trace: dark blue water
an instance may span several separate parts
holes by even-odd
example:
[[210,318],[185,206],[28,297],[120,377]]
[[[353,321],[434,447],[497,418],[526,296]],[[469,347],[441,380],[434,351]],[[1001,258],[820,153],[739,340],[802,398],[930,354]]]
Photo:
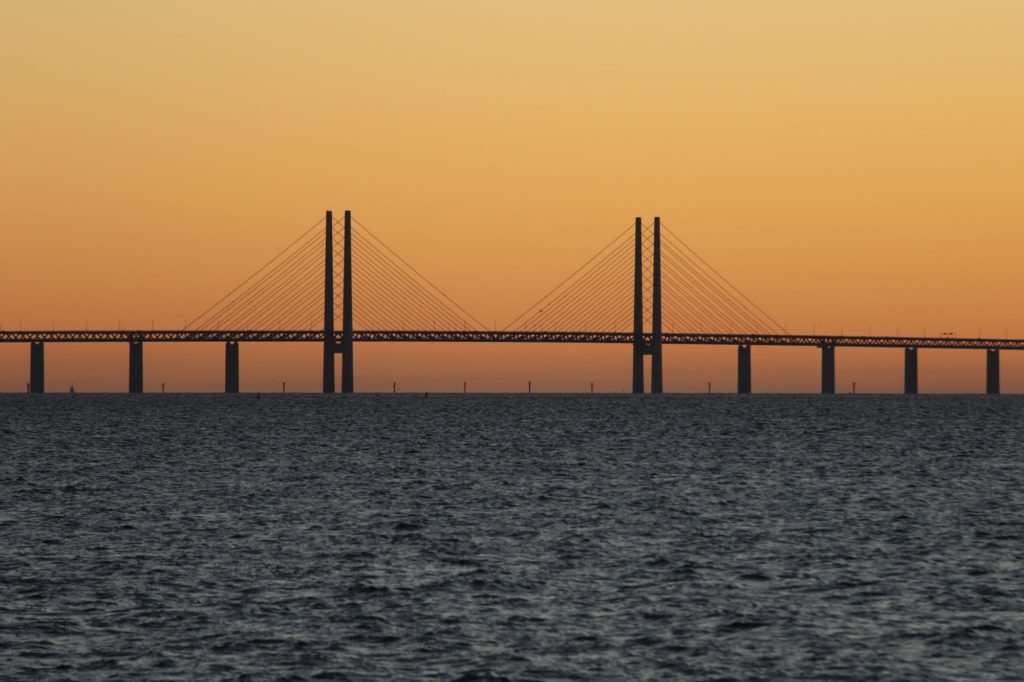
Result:
[[0,396],[0,670],[2,678],[264,678],[512,680],[691,679],[1021,679],[1024,666],[1024,399],[1012,397],[868,396],[263,396],[11,396]]

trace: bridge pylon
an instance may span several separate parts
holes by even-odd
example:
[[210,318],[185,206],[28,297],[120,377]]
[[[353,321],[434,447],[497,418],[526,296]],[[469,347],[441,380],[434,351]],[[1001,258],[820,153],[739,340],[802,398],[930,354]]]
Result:
[[636,217],[635,222],[634,253],[634,289],[632,391],[635,394],[645,393],[644,370],[644,355],[651,355],[651,393],[663,393],[662,333],[661,247],[660,236],[660,217],[655,217],[653,231],[651,303],[652,307],[650,343],[646,339],[644,324],[644,268],[643,227],[642,218]]
[[643,333],[643,266],[642,217],[635,218],[634,275],[633,339],[632,344],[633,355],[632,376],[632,393],[637,394],[644,394],[644,357],[646,349]]
[[342,320],[343,326],[340,352],[342,353],[342,393],[354,393],[353,322],[352,283],[352,235],[351,212],[347,209],[344,214],[344,248],[343,299]]
[[652,336],[650,353],[652,357],[651,382],[651,392],[659,394],[663,392],[662,373],[662,327],[661,264],[660,217],[655,217],[653,232],[652,294]]
[[351,210],[344,211],[343,233],[342,337],[340,343],[336,342],[334,299],[334,271],[333,212],[329,210],[326,214],[325,254],[324,263],[324,322],[323,345],[323,393],[335,393],[335,375],[334,354],[342,353],[341,393],[350,393],[354,392],[354,381],[352,287],[352,233]]
[[335,342],[334,335],[334,276],[333,267],[334,259],[333,236],[333,211],[327,209],[325,220],[324,292],[323,354],[322,393],[334,393],[335,389],[334,364]]

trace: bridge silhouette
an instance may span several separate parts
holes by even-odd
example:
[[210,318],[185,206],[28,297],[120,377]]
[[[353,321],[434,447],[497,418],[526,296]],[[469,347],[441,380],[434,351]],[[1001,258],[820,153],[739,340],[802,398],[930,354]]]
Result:
[[[0,330],[0,343],[27,343],[30,347],[28,391],[41,394],[45,389],[45,345],[49,343],[125,343],[129,349],[129,393],[143,393],[143,350],[146,343],[225,343],[225,393],[239,392],[241,343],[262,342],[319,343],[323,348],[323,392],[336,392],[335,355],[341,355],[341,393],[354,393],[354,348],[356,343],[424,342],[459,343],[600,343],[632,346],[632,392],[645,392],[644,357],[651,356],[650,392],[663,392],[663,347],[667,345],[728,345],[737,347],[737,393],[752,393],[752,347],[757,346],[801,346],[821,349],[821,393],[835,394],[836,349],[840,347],[904,348],[904,393],[917,394],[919,348],[984,350],[987,394],[1000,393],[1000,350],[1024,350],[1024,340],[991,338],[817,335],[791,334],[656,218],[648,225],[639,217],[579,268],[502,329],[488,329],[347,212],[340,224],[329,212],[252,275],[180,330]],[[340,258],[334,244],[339,237],[342,244]]]

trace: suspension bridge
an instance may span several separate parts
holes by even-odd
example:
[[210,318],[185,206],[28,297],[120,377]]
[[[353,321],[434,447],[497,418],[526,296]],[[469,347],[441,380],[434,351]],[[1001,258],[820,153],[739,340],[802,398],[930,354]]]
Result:
[[668,345],[725,345],[737,347],[737,393],[752,393],[752,347],[757,346],[801,346],[821,349],[821,393],[835,393],[836,349],[842,347],[904,348],[904,393],[918,393],[918,349],[958,349],[984,351],[987,394],[1000,392],[1000,350],[1024,350],[1024,339],[791,334],[656,218],[648,225],[639,217],[570,275],[504,327],[490,330],[346,211],[340,222],[329,212],[244,281],[185,326],[176,330],[0,330],[0,343],[24,343],[30,345],[28,392],[45,392],[45,346],[50,343],[122,343],[128,346],[128,392],[143,393],[143,349],[147,343],[225,343],[225,393],[240,391],[240,344],[253,342],[314,343],[323,345],[323,392],[336,393],[336,356],[341,355],[341,393],[354,393],[354,350],[356,343],[427,342],[450,343],[596,343],[632,346],[632,392],[645,393],[645,357],[650,356],[650,392],[663,392],[663,346]]

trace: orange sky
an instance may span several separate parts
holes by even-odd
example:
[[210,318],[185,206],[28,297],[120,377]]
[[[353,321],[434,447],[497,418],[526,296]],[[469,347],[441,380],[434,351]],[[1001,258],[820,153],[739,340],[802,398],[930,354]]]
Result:
[[[181,327],[329,209],[348,209],[482,321],[504,325],[638,216],[659,216],[791,331],[1024,336],[1020,258],[1024,241],[1024,8],[1022,2],[698,2],[144,3],[0,2],[0,325],[7,327]],[[628,389],[630,349],[626,347],[357,346],[357,388],[388,391],[393,380],[408,390],[521,390],[530,378],[538,390]],[[222,346],[149,345],[146,349],[146,390],[220,390],[223,386]],[[48,346],[47,390],[125,390],[126,347]],[[242,347],[242,390],[318,389],[320,352],[316,346]],[[735,349],[672,348],[666,351],[666,391],[735,388]],[[754,390],[817,390],[816,350],[754,349]],[[898,391],[902,381],[900,352],[839,350],[839,389]],[[984,382],[982,353],[921,351],[921,388],[926,391],[979,391]],[[28,370],[27,346],[0,345],[0,391],[24,391]],[[1004,353],[1003,390],[1024,393],[1024,358]]]

